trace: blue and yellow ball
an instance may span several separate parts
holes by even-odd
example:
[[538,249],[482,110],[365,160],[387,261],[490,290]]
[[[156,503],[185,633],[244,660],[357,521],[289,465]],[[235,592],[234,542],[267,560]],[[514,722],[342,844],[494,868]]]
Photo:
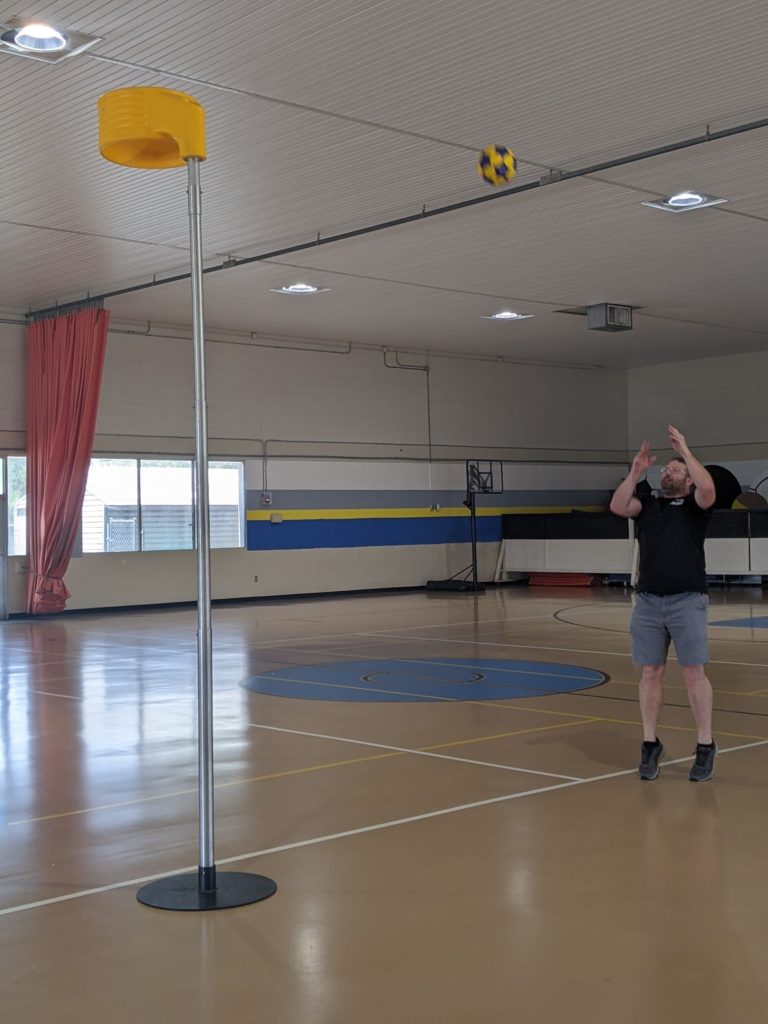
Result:
[[514,153],[505,145],[489,145],[483,149],[479,156],[476,167],[479,175],[486,181],[495,186],[502,186],[508,184],[515,175],[516,171],[516,159]]

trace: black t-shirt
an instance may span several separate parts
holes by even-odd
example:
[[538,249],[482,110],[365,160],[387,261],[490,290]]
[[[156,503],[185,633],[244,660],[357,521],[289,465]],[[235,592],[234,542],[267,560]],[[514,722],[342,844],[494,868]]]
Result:
[[704,541],[710,510],[703,510],[697,505],[693,494],[670,499],[646,494],[639,498],[643,508],[635,518],[635,534],[639,543],[640,555],[637,591],[665,595],[689,592],[705,593],[707,589],[704,549]]

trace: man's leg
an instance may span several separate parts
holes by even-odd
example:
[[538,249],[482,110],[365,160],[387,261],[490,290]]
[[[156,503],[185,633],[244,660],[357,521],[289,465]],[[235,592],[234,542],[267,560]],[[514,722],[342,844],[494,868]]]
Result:
[[657,739],[656,732],[662,704],[662,686],[670,638],[664,619],[664,598],[639,592],[635,597],[635,603],[630,621],[630,633],[632,641],[632,661],[641,666],[639,695],[644,741],[653,742]]
[[681,671],[687,688],[689,701],[697,728],[698,738],[698,743],[708,745],[712,743],[712,715],[713,697],[711,684],[705,673],[704,665],[681,666]]
[[638,773],[640,779],[648,781],[656,779],[659,774],[659,762],[663,752],[663,747],[657,736],[657,727],[662,705],[662,686],[670,637],[664,622],[663,599],[655,595],[639,593],[635,597],[635,603],[630,622],[633,662],[642,666],[639,693],[644,740],[641,747],[641,757]]
[[659,665],[643,665],[639,687],[639,696],[644,742],[654,742],[657,738],[657,727],[662,705],[662,689],[665,665],[660,663]]
[[658,665],[643,665],[639,689],[641,714],[644,738],[641,748],[641,758],[638,770],[639,779],[647,781],[651,781],[657,778],[660,771],[659,764],[664,748],[657,736],[657,727],[662,705],[662,686],[665,667],[663,663]]
[[713,697],[711,684],[706,675],[703,665],[681,666],[681,671],[686,684],[689,700],[697,728],[698,738],[694,761],[689,773],[689,780],[698,782],[705,781],[712,777],[717,749],[711,730]]
[[706,781],[712,774],[717,748],[712,737],[712,688],[705,672],[705,665],[708,661],[707,638],[708,596],[704,594],[683,594],[675,598],[673,610],[668,618],[668,627],[673,638],[677,655],[697,729],[698,737],[694,763],[689,774],[691,781]]
[[715,769],[715,758],[718,751],[716,742],[712,737],[712,685],[706,675],[702,665],[681,665],[680,669],[688,691],[688,698],[698,734],[698,739],[692,765],[687,777],[693,782],[706,782]]

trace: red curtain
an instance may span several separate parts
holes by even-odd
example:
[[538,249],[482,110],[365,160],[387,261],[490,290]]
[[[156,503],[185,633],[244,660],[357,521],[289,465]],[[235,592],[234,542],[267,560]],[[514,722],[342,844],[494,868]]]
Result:
[[84,496],[94,436],[110,312],[102,309],[87,309],[82,311],[30,323],[28,330],[27,406],[27,537],[29,572],[28,611],[32,614],[62,611],[70,594],[63,581],[75,540]]

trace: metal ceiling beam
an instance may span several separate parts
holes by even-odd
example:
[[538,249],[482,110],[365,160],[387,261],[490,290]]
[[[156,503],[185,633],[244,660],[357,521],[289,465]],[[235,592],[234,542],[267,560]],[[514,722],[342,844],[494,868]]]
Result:
[[[499,200],[565,181],[587,177],[612,169],[768,127],[768,117],[712,132],[707,128],[704,134],[666,144],[571,170],[554,169],[537,180],[458,202],[430,209],[424,206],[420,212],[323,237],[318,235],[311,240],[242,258],[229,258],[218,264],[204,268],[203,274],[209,274],[268,260],[367,235],[455,212],[485,203]],[[36,318],[64,312],[71,306],[79,306],[83,303],[103,300],[189,279],[190,273],[186,272],[158,279],[155,275],[149,281],[95,295],[87,295],[71,302],[29,311],[27,315]]]

